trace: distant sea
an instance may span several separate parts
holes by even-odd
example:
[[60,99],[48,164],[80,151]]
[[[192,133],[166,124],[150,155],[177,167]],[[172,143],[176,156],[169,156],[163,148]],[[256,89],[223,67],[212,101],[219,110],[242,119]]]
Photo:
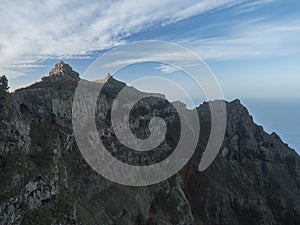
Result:
[[289,100],[241,100],[242,104],[246,106],[249,111],[249,113],[253,116],[255,123],[261,125],[267,133],[275,132],[281,137],[282,141],[286,143],[300,154],[300,100],[295,101]]

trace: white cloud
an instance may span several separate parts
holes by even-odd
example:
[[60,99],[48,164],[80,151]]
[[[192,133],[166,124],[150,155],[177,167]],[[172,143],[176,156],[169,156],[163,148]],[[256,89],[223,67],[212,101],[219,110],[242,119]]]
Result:
[[159,70],[164,73],[167,74],[169,74],[177,71],[181,69],[174,66],[165,64],[159,64],[161,65],[155,68],[155,69]]
[[[62,58],[76,56],[83,56],[88,54],[93,51],[106,49],[124,43],[124,38],[156,24],[170,23],[187,18],[194,15],[216,9],[239,2],[238,0],[215,0],[217,1],[204,0],[200,1],[192,0],[183,1],[175,0],[146,1],[127,0],[123,1],[105,1],[93,0],[87,1],[65,0],[41,1],[18,1],[2,0],[0,6],[1,13],[0,18],[0,70],[11,68],[18,64],[34,64],[42,60],[58,57]],[[9,76],[12,76],[12,72],[7,71]]]

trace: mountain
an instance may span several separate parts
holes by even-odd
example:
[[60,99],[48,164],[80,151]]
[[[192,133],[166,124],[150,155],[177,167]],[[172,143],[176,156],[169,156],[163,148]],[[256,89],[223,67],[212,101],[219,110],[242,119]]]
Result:
[[[216,159],[208,169],[202,172],[198,172],[198,166],[210,133],[210,112],[208,102],[204,103],[197,108],[201,126],[201,134],[194,155],[183,169],[171,178],[158,184],[144,187],[131,187],[114,183],[100,176],[86,163],[77,146],[72,129],[72,102],[80,77],[67,63],[59,62],[42,81],[12,93],[0,115],[0,224],[135,224],[139,225],[170,224],[228,225],[277,224],[292,225],[300,224],[300,158],[295,151],[282,142],[277,133],[267,134],[261,126],[256,125],[245,107],[237,100],[226,103],[227,111],[227,128],[222,147]],[[95,87],[105,85],[98,98],[96,110],[96,122],[98,131],[105,145],[114,157],[134,165],[145,165],[164,159],[172,152],[178,141],[179,130],[178,117],[174,109],[165,99],[147,98],[132,110],[133,118],[131,118],[132,131],[141,138],[145,138],[149,133],[146,125],[153,116],[163,116],[168,126],[166,140],[154,151],[137,153],[121,145],[114,134],[110,121],[110,109],[117,93],[127,85],[109,76],[103,81],[94,82]],[[133,95],[147,95],[131,87],[130,90]]]

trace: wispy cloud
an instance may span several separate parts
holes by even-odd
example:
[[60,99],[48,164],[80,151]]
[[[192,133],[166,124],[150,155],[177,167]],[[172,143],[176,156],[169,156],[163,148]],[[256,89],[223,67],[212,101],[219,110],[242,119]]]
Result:
[[194,0],[180,1],[174,0],[146,1],[124,0],[126,1],[101,1],[97,0],[83,1],[70,0],[50,1],[17,1],[2,0],[0,6],[1,13],[0,18],[0,70],[7,69],[8,76],[14,76],[15,71],[8,69],[13,68],[21,61],[25,61],[25,65],[35,64],[41,60],[58,57],[62,58],[76,56],[84,56],[96,50],[101,50],[116,46],[124,43],[124,38],[129,36],[149,27],[159,24],[169,24],[192,16],[239,2],[238,0],[220,0],[212,1],[208,0],[198,1]]
[[192,38],[187,39],[181,43],[197,52],[204,59],[224,60],[248,58],[259,57],[280,56],[300,52],[299,46],[300,42],[299,38],[300,34],[300,21],[291,21],[287,24],[283,22],[269,22],[258,20],[254,20],[249,22],[249,21],[239,22],[231,25],[226,35],[218,37],[206,38],[202,39]]
[[244,4],[239,5],[237,8],[236,13],[239,14],[251,12],[256,10],[264,6],[278,2],[278,0],[254,0],[256,1],[251,1]]
[[180,68],[170,65],[164,64],[160,64],[159,66],[155,68],[155,69],[159,70],[164,73],[167,74],[169,74],[180,70]]
[[[164,26],[204,13],[214,13],[230,8],[230,12],[236,13],[236,20],[226,26],[226,30],[222,35],[211,35],[204,37],[197,32],[191,33],[190,37],[178,42],[198,53],[203,59],[233,59],[247,57],[258,57],[282,54],[289,54],[295,51],[300,51],[296,45],[300,45],[299,37],[300,33],[299,21],[290,21],[286,23],[280,20],[271,22],[264,20],[263,15],[256,15],[247,20],[238,18],[240,14],[252,12],[261,7],[269,6],[278,2],[277,0],[257,0],[253,1],[247,0],[188,0],[184,1],[178,0],[143,1],[125,0],[106,1],[90,0],[84,2],[75,0],[57,0],[42,2],[32,0],[26,1],[17,1],[2,0],[0,6],[0,72],[12,77],[16,77],[24,75],[33,69],[39,69],[43,61],[49,59],[68,59],[72,58],[81,59],[93,57],[95,51],[100,51],[126,43],[126,38],[152,27]],[[227,21],[210,22],[208,15],[208,21],[205,25],[214,29],[213,34],[220,28],[225,29],[222,23]],[[175,69],[165,64],[160,68],[162,72],[171,73]],[[166,57],[173,57],[178,58],[175,53],[171,56],[167,56],[160,51],[161,62]],[[199,25],[195,24],[193,29],[204,29]],[[145,61],[153,58],[150,53]],[[183,30],[184,33],[189,34],[190,30]],[[176,35],[169,40],[176,40]],[[131,63],[117,61],[114,63]],[[151,35],[144,38],[151,39]]]

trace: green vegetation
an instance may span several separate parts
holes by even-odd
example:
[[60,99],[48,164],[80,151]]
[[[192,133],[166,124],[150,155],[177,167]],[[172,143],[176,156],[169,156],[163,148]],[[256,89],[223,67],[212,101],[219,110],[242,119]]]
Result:
[[3,97],[6,97],[7,94],[9,89],[8,85],[8,81],[5,75],[4,75],[0,77],[0,99],[2,100]]
[[8,108],[6,107],[7,103],[8,92],[9,88],[8,85],[8,81],[5,75],[1,76],[0,77],[0,119],[3,119],[3,113],[5,108]]
[[[155,219],[158,221],[162,221],[167,219],[169,221],[173,224],[178,224],[178,218],[180,218],[178,207],[180,206],[181,202],[180,198],[178,194],[175,190],[171,190],[171,191],[167,193],[163,190],[161,190],[161,191],[157,193],[154,199],[151,203],[151,210]],[[188,213],[188,209],[184,209],[184,213]]]
[[42,208],[38,209],[40,210],[33,211],[25,215],[24,219],[23,219],[21,224],[24,225],[31,225],[40,224],[42,221],[42,224],[47,225],[51,225],[53,222],[53,218],[50,213],[50,211]]
[[[28,160],[27,160],[25,155],[20,151],[15,151],[17,152],[7,154],[2,156],[1,157],[2,165],[0,171],[0,202],[4,201],[9,198],[19,193],[24,185],[25,181],[25,172],[23,171],[27,171],[27,169],[26,164]],[[13,179],[17,176],[21,177],[19,178],[19,183],[15,183],[14,182],[15,186],[12,186]]]
[[55,136],[55,132],[41,125],[32,125],[30,132],[31,141],[33,146],[34,147],[38,147],[36,146],[43,148],[43,147],[47,147],[51,145],[52,138]]
[[[0,179],[0,201],[3,202],[16,195],[19,195],[22,190],[27,183],[31,180],[38,175],[48,174],[52,170],[53,166],[54,155],[52,146],[53,138],[55,134],[51,129],[44,127],[40,125],[32,125],[30,135],[32,141],[31,146],[30,153],[27,155],[24,151],[15,149],[15,150],[1,156],[0,158],[1,162]],[[25,205],[20,205],[26,212],[26,202]],[[11,139],[16,137],[12,136]]]
[[35,151],[30,154],[30,158],[31,160],[37,167],[42,168],[47,168],[52,165],[51,164],[53,156],[54,155],[52,150],[48,147],[41,151]]
[[168,193],[165,193],[164,191],[160,191],[155,197],[155,201],[152,204],[152,208],[155,212],[157,209],[162,211],[165,213],[172,213],[176,214],[177,210],[177,206],[178,207],[180,203],[180,198],[179,200],[178,194],[173,191]]
[[31,128],[30,132],[31,142],[31,152],[29,156],[32,162],[39,168],[49,168],[51,165],[54,154],[52,148],[52,141],[56,133],[48,128],[47,128],[40,125],[33,125]]
[[75,202],[75,197],[65,185],[63,180],[66,179],[62,162],[59,162],[59,179],[58,183],[59,187],[59,192],[56,196],[51,199],[41,207],[35,210],[27,211],[22,221],[21,225],[31,225],[40,224],[49,225],[62,220],[67,216],[72,216],[72,212],[74,208]]

